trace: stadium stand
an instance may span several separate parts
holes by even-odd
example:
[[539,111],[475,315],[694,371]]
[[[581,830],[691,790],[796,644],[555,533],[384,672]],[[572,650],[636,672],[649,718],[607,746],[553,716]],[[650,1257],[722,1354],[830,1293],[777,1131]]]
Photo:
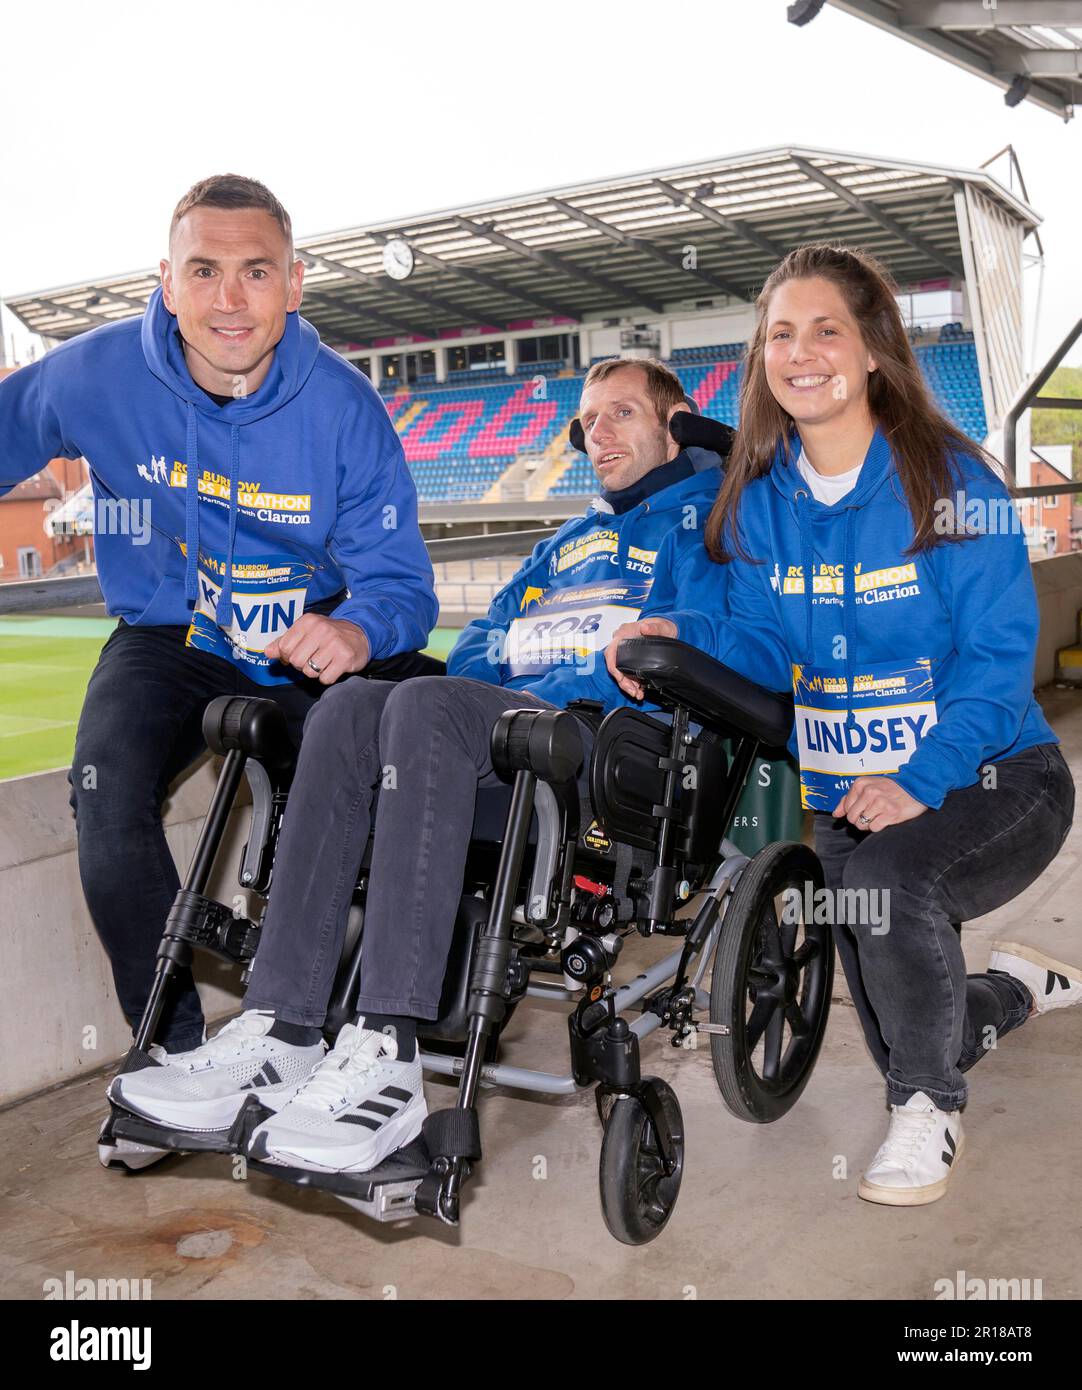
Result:
[[[416,380],[410,388],[394,382],[383,383],[384,400],[398,431],[422,501],[470,501],[482,498],[522,453],[539,454],[559,436],[576,413],[585,372],[576,372],[559,362],[525,364],[511,377],[500,368],[449,373],[447,383],[437,385],[431,375]],[[928,384],[947,416],[972,439],[985,440],[986,419],[973,336],[959,323],[944,324],[937,341],[914,349]],[[677,349],[668,360],[703,413],[737,426],[744,343]],[[577,455],[546,492],[546,496],[591,495],[597,485],[587,458]]]

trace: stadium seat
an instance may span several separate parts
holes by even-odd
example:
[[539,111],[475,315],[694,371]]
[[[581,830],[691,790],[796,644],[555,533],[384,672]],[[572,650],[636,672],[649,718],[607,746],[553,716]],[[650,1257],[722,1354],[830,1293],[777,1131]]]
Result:
[[[569,369],[562,360],[520,364],[513,376],[500,367],[450,372],[446,383],[436,383],[433,374],[425,374],[408,387],[401,381],[384,381],[380,388],[390,415],[400,433],[421,501],[467,501],[481,498],[524,450],[539,453],[556,440],[576,414],[586,371],[560,376]],[[986,436],[986,418],[973,336],[959,322],[943,325],[937,343],[914,348],[920,367],[941,409],[959,429],[978,442]],[[703,413],[737,427],[746,343],[675,349],[668,362]],[[550,490],[549,496],[592,496],[598,484],[588,459],[578,455]]]

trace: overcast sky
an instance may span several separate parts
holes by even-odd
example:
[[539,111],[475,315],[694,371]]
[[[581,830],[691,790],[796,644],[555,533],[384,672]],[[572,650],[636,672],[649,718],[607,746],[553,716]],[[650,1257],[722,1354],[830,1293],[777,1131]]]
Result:
[[0,77],[0,297],[148,267],[162,256],[171,208],[192,181],[211,172],[236,171],[265,180],[290,210],[299,236],[562,184],[790,142],[975,168],[1010,142],[1018,153],[1032,204],[1045,220],[1041,231],[1047,259],[1038,350],[1044,358],[1082,313],[1082,112],[1070,124],[1028,103],[1010,111],[999,89],[828,7],[803,30],[787,24],[785,0],[542,0],[538,2],[309,0],[304,4],[141,0],[40,0],[5,9]]

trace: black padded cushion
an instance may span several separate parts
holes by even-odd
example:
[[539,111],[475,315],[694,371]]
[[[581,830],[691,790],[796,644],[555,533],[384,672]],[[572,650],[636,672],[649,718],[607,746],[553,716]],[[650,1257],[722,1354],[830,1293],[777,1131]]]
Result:
[[[699,414],[697,405],[691,397],[684,397],[689,410],[676,412],[669,421],[669,434],[683,448],[698,447],[717,454],[722,459],[728,458],[737,432],[727,424]],[[581,453],[586,453],[585,434],[580,420],[577,416],[569,425],[569,440],[573,447]]]
[[207,704],[202,721],[203,737],[208,747],[219,756],[236,749],[242,751],[249,757],[258,760],[269,771],[290,771],[296,763],[297,750],[290,737],[285,713],[280,705],[268,697],[218,696]]
[[670,707],[679,703],[688,709],[692,719],[726,736],[736,729],[752,735],[770,749],[786,745],[793,726],[793,702],[791,694],[772,691],[749,680],[694,647],[675,639],[651,637],[625,640],[620,645],[616,656],[621,670],[641,681],[657,704]]

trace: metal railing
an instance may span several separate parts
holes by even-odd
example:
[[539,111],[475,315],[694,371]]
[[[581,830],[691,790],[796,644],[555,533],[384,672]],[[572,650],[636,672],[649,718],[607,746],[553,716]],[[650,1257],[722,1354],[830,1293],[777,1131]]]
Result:
[[[55,609],[100,604],[103,600],[96,573],[80,576],[32,579],[0,584],[0,616],[19,615]],[[509,556],[522,558],[529,554],[536,543],[554,534],[557,527],[543,527],[524,531],[502,532],[484,535],[435,539],[426,543],[432,563],[489,559]]]
[[[96,573],[79,576],[31,579],[0,584],[0,616],[22,614],[103,603]],[[525,530],[435,539],[425,542],[433,565],[447,562],[492,559],[511,556],[521,559],[528,555],[536,543],[556,533],[556,525]],[[1036,377],[1027,390],[1033,394],[1018,397],[1025,404],[1082,408],[1082,400],[1037,397],[1035,393],[1048,378],[1060,358],[1082,331],[1082,320],[1046,369]],[[1014,489],[1013,496],[1019,498],[1054,496],[1082,492],[1082,482],[1065,481],[1058,483]]]
[[[1080,319],[1049,358],[1043,367],[1021,388],[1005,414],[1003,423],[1004,439],[1004,465],[1011,483],[1017,477],[1017,423],[1026,408],[1052,409],[1082,409],[1082,398],[1039,397],[1038,393],[1050,378],[1066,354],[1082,334],[1082,319]],[[1062,487],[1053,486],[1042,489],[1024,489],[1018,494],[1030,496],[1051,495],[1082,490],[1077,483]]]

